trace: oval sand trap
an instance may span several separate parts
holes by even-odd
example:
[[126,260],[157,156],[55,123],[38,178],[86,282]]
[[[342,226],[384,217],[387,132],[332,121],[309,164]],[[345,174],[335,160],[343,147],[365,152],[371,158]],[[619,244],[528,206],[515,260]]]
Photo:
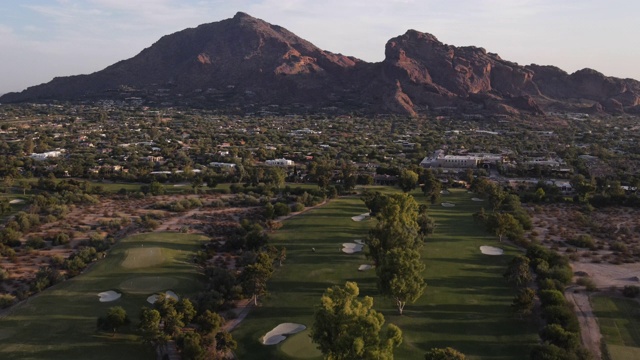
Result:
[[441,189],[440,194],[447,195],[451,193],[447,190],[442,190]]
[[356,252],[361,252],[364,246],[365,245],[353,243],[344,243],[343,242],[342,247],[343,245],[342,252],[349,254],[358,253]]
[[122,261],[121,265],[125,268],[129,269],[133,269],[149,267],[159,265],[163,263],[165,259],[162,253],[162,249],[158,247],[142,247],[138,248],[133,248],[126,250],[126,258]]
[[503,249],[491,246],[481,246],[480,249],[481,253],[487,255],[503,255]]
[[483,199],[475,197],[474,197],[470,200],[474,201],[479,202],[485,201]]
[[373,266],[368,264],[364,264],[359,266],[358,271],[365,271],[369,270],[373,268]]
[[114,301],[120,298],[121,294],[117,292],[113,291],[109,291],[101,292],[97,294],[99,297],[99,301],[102,302],[109,302]]
[[440,206],[447,207],[455,207],[455,204],[446,202],[444,202],[440,204],[442,205]]
[[294,323],[282,323],[264,335],[262,342],[265,345],[274,345],[279,343],[286,339],[286,335],[292,335],[302,331],[306,329],[305,325]]
[[24,203],[24,200],[22,199],[14,199],[9,201],[10,204],[19,204]]
[[369,218],[369,213],[363,213],[365,214],[358,215],[351,218],[354,221],[359,222],[365,220],[368,216]]

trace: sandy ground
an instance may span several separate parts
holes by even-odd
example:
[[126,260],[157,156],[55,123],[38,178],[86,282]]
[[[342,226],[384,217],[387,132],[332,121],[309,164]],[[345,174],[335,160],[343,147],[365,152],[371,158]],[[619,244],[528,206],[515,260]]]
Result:
[[[600,291],[608,291],[614,288],[621,288],[627,285],[640,285],[640,266],[639,257],[635,255],[640,248],[640,210],[620,207],[600,209],[587,213],[581,211],[579,207],[567,204],[555,204],[536,207],[532,214],[534,228],[531,234],[539,239],[543,244],[569,256],[574,273],[591,279]],[[565,292],[566,298],[573,304],[580,323],[582,340],[583,344],[598,360],[601,356],[600,347],[601,333],[590,302],[590,293],[579,286],[571,286]],[[594,241],[597,247],[592,250],[570,246],[565,241],[581,234],[588,234]],[[629,250],[625,252],[612,249],[611,244],[623,244]]]

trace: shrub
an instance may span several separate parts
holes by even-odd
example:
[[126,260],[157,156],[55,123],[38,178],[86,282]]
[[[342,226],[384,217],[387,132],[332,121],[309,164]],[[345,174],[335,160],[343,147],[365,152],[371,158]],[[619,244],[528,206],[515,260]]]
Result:
[[628,285],[623,287],[622,293],[625,297],[634,298],[640,295],[640,287],[633,285]]
[[569,244],[577,247],[584,248],[589,248],[590,250],[594,250],[596,249],[596,245],[594,240],[589,235],[585,234],[581,234],[574,238],[567,241]]
[[305,208],[306,207],[302,204],[300,203],[295,203],[292,207],[292,211],[295,212],[299,212],[304,210]]
[[279,202],[274,205],[274,215],[279,217],[280,216],[285,216],[290,214],[290,209],[288,205],[284,203]]
[[35,249],[40,249],[45,248],[46,244],[42,237],[38,236],[33,236],[35,237],[30,237],[26,242],[26,246]]
[[541,290],[539,293],[540,300],[544,306],[557,306],[564,305],[566,302],[565,298],[562,292],[557,290]]
[[10,294],[0,294],[0,309],[3,309],[8,307],[14,304],[16,300],[16,297]]

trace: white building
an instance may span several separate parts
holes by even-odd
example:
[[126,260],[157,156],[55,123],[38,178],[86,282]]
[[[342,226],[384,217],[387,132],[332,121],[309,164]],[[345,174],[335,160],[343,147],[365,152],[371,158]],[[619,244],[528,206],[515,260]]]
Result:
[[42,161],[42,160],[46,160],[48,158],[55,158],[61,156],[64,151],[65,150],[55,150],[57,151],[52,151],[41,153],[32,153],[30,156],[32,159]]
[[427,168],[475,168],[482,164],[495,164],[500,163],[504,160],[501,155],[491,154],[484,154],[452,155],[445,155],[444,150],[437,150],[430,156],[426,157],[421,161],[420,166]]
[[212,162],[208,165],[212,167],[225,168],[235,168],[237,164],[233,163],[214,162]]
[[290,166],[294,166],[295,164],[296,163],[292,160],[290,160],[283,158],[282,159],[266,160],[265,163],[266,165],[271,166],[284,166],[282,167]]

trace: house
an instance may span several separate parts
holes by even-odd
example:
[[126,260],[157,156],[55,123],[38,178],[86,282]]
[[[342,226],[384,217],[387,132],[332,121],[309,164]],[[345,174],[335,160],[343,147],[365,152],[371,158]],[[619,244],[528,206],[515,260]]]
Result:
[[284,167],[289,166],[294,166],[295,164],[296,163],[292,160],[290,160],[283,158],[282,159],[266,160],[265,163],[266,165],[271,166],[280,166]]

